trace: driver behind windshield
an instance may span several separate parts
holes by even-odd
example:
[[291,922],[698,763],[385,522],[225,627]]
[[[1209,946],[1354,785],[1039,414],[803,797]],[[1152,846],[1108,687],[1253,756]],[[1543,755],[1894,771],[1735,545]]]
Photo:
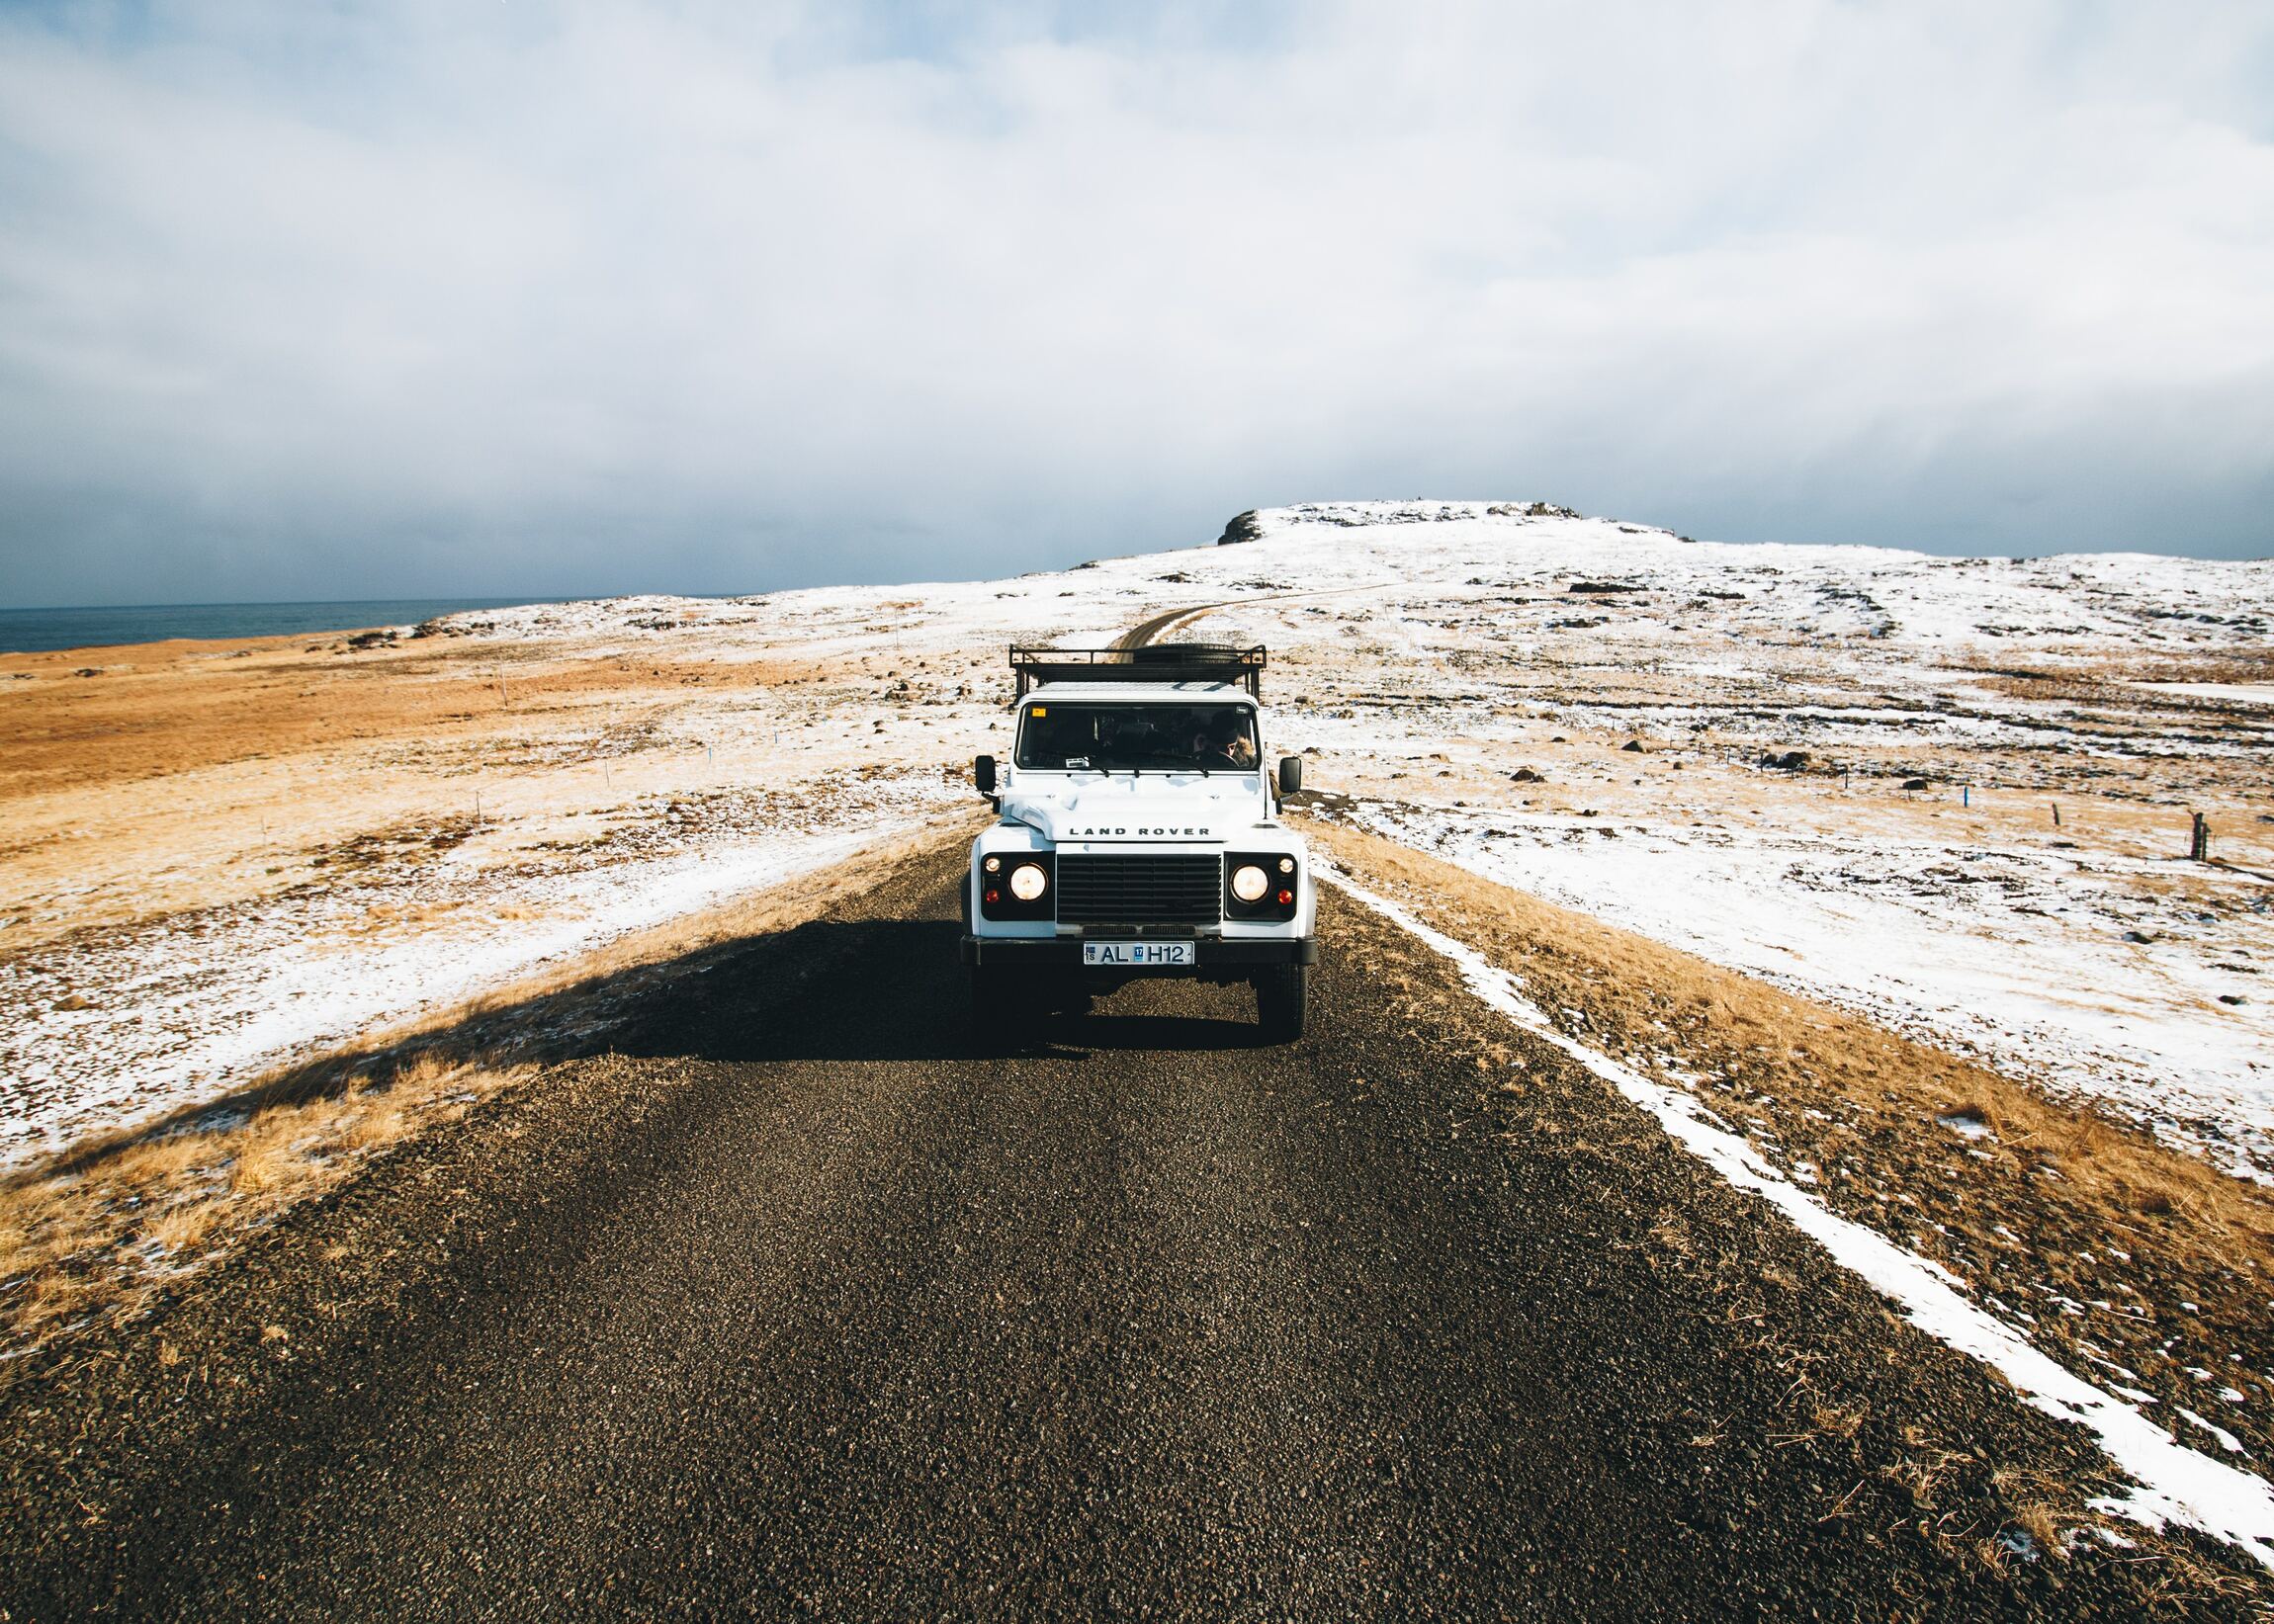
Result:
[[1195,763],[1208,770],[1243,770],[1254,765],[1255,751],[1239,714],[1230,710],[1217,710],[1210,717],[1197,717],[1188,741],[1188,755]]
[[1215,745],[1227,762],[1235,770],[1248,770],[1257,766],[1257,751],[1246,715],[1237,711],[1218,712],[1215,729]]
[[1018,765],[1063,770],[1127,771],[1162,770],[1252,771],[1258,758],[1248,715],[1237,707],[1054,706],[1029,712],[1022,728],[1017,755]]

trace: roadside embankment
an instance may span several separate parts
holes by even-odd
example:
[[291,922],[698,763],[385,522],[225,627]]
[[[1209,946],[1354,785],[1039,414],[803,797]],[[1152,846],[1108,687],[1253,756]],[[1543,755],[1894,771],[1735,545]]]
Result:
[[850,855],[758,892],[612,940],[604,947],[343,1046],[317,1052],[133,1128],[100,1135],[0,1181],[0,1372],[49,1338],[144,1309],[192,1276],[228,1258],[243,1239],[353,1178],[395,1146],[445,1127],[529,1078],[538,1066],[606,1048],[612,1031],[675,979],[703,974],[710,954],[736,943],[785,932],[835,908],[911,859],[957,843],[971,819],[950,814],[910,832],[869,840]]
[[1686,1091],[1768,1161],[1837,1213],[1949,1271],[1973,1298],[2066,1369],[2138,1403],[2184,1441],[2249,1470],[2274,1456],[2274,1196],[2084,1107],[2059,1104],[1998,1072],[1620,929],[1497,885],[1382,838],[1312,818],[1307,830],[1329,851],[1420,916],[1513,975],[1557,1029],[1657,1082]]

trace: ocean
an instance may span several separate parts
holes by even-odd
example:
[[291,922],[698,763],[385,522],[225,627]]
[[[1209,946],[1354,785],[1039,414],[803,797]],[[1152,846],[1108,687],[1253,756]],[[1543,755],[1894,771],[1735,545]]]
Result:
[[417,623],[447,613],[512,607],[547,600],[516,598],[379,600],[252,604],[221,604],[22,609],[0,608],[0,652],[31,652],[185,639],[221,641],[285,635],[304,635]]

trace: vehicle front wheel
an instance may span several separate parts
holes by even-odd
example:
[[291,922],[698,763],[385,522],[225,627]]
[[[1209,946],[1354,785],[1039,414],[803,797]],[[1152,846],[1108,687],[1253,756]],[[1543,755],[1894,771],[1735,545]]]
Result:
[[1307,966],[1299,964],[1271,966],[1259,973],[1254,980],[1261,1036],[1268,1042],[1282,1043],[1299,1039],[1304,1034],[1307,1012]]

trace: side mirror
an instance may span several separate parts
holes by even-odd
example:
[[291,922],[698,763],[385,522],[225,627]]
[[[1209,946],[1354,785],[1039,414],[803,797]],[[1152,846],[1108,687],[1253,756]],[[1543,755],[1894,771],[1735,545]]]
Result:
[[993,796],[997,787],[997,764],[993,755],[981,754],[974,759],[974,781],[979,794]]
[[1283,756],[1278,763],[1277,776],[1279,793],[1283,797],[1290,796],[1300,791],[1302,784],[1302,760],[1296,756]]

